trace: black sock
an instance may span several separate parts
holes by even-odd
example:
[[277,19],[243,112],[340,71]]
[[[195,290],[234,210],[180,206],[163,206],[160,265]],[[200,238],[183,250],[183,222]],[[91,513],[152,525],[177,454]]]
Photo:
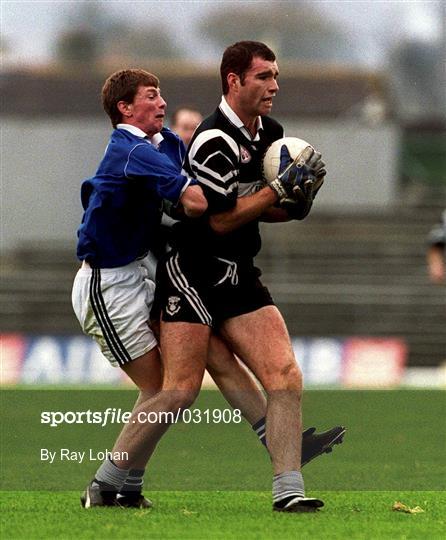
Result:
[[264,417],[259,420],[259,421],[252,425],[252,428],[256,433],[259,438],[260,442],[265,446],[267,446],[266,443],[266,418]]

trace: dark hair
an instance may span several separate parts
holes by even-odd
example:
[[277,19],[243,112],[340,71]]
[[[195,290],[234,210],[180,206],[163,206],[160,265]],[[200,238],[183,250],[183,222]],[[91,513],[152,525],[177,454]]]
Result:
[[170,118],[170,125],[176,125],[178,118],[179,114],[184,111],[190,112],[197,113],[201,116],[201,112],[196,108],[192,106],[184,105],[182,105],[175,109]]
[[276,60],[275,54],[268,46],[263,43],[254,41],[240,41],[226,48],[223,55],[220,70],[223,94],[226,95],[230,89],[227,82],[227,77],[229,73],[234,73],[239,76],[242,84],[243,84],[246,71],[250,68],[253,58],[258,57],[272,62]]
[[159,87],[159,79],[154,75],[142,69],[128,69],[117,71],[108,77],[103,86],[101,95],[102,99],[102,104],[105,111],[110,118],[114,128],[122,120],[122,116],[117,107],[118,101],[124,101],[127,103],[132,103],[140,85],[147,86]]

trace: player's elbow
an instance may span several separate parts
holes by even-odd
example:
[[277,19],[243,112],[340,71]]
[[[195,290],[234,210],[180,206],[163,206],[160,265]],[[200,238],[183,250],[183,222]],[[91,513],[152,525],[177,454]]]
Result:
[[203,192],[199,186],[195,185],[193,186],[189,186],[184,192],[180,200],[185,212],[186,216],[192,218],[196,218],[200,216],[207,210],[208,204]]
[[186,215],[187,216],[191,218],[196,218],[201,216],[207,209],[207,204],[206,200],[198,202],[194,202],[184,206],[184,211]]

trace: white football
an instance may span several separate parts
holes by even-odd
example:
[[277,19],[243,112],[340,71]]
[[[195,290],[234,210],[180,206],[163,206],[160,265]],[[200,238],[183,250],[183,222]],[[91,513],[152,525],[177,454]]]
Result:
[[288,149],[290,156],[293,160],[300,157],[303,151],[308,147],[313,148],[312,145],[305,141],[296,137],[284,137],[273,142],[267,150],[263,159],[263,175],[265,180],[269,182],[273,181],[278,175],[280,163],[280,155],[282,146],[286,145]]

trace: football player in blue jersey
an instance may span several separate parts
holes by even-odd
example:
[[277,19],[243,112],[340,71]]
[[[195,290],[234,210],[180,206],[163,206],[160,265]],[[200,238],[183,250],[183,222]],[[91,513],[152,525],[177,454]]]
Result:
[[[201,188],[194,181],[180,173],[185,148],[177,136],[163,126],[166,104],[160,93],[158,78],[145,71],[137,69],[117,71],[107,79],[102,90],[103,105],[114,127],[103,158],[94,176],[84,181],[80,190],[84,214],[78,233],[77,256],[83,262],[73,284],[72,301],[76,315],[84,331],[97,341],[105,357],[114,365],[121,367],[141,390],[137,406],[158,390],[161,385],[161,370],[156,338],[148,324],[155,285],[148,277],[146,267],[146,256],[156,242],[163,200],[169,201],[188,217],[197,217],[206,210],[207,204]],[[120,471],[107,459],[96,475],[97,482],[107,484],[110,475],[120,474],[129,492],[122,500],[132,506],[142,506],[150,504],[141,496],[140,485],[146,460],[134,461],[132,471]],[[94,504],[94,489],[86,492],[82,503],[87,506]],[[133,441],[124,428],[120,438],[125,446],[131,448]],[[116,493],[107,493],[108,501],[115,505]]]
[[[159,391],[162,385],[162,372],[156,337],[148,323],[154,296],[154,285],[149,251],[156,251],[161,215],[162,199],[176,207],[177,214],[197,219],[206,209],[207,203],[200,188],[193,179],[180,174],[185,149],[178,137],[163,126],[166,104],[160,93],[158,78],[144,70],[122,70],[107,78],[102,91],[103,105],[115,128],[95,176],[83,182],[81,193],[84,215],[78,233],[78,256],[83,265],[75,277],[72,297],[74,310],[84,331],[95,339],[110,363],[123,369],[141,391],[134,410],[135,419],[140,412],[153,409],[147,407],[147,400]],[[118,467],[112,459],[105,459],[81,499],[84,507],[100,506],[147,507],[151,505],[141,492],[145,465],[156,445],[145,434],[147,424],[130,421],[123,429],[112,453],[133,453],[128,467]],[[243,415],[253,426],[264,445],[266,401],[249,372],[217,336],[212,336],[209,345],[209,363],[207,368],[232,406],[241,409]],[[302,465],[342,440],[342,433],[339,427],[317,435],[312,428],[304,434]]]

